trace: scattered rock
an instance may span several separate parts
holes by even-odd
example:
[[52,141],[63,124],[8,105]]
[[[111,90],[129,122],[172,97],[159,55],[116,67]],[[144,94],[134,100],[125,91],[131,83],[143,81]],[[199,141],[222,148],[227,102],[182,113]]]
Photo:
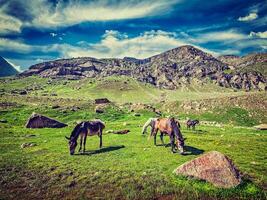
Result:
[[196,178],[207,181],[218,187],[225,188],[229,188],[234,187],[240,184],[241,182],[241,177],[238,170],[236,168],[230,159],[226,156],[221,153],[216,151],[213,151],[208,153],[190,161],[185,163],[177,168],[174,172],[175,174],[179,175],[183,175]]
[[100,99],[95,99],[95,104],[103,104],[110,103],[110,101],[106,98],[98,98]]
[[21,148],[25,148],[30,147],[37,146],[37,144],[33,143],[23,143],[22,145],[21,143]]
[[126,134],[130,132],[130,130],[118,130],[120,131],[115,131],[112,133],[117,134]]
[[5,119],[0,119],[0,123],[6,123],[9,122]]
[[55,109],[60,108],[60,106],[58,105],[54,105],[50,108]]
[[27,135],[24,136],[28,138],[31,137],[36,137],[36,135],[34,134],[29,134]]
[[258,130],[267,130],[267,124],[261,124],[253,127],[256,128]]
[[69,187],[73,187],[77,184],[76,183],[74,180],[72,181],[71,182],[68,186]]
[[39,114],[33,113],[28,120],[25,126],[27,128],[61,128],[67,126],[67,124],[62,123],[56,120]]
[[98,113],[104,113],[104,110],[97,108],[96,108],[95,112]]

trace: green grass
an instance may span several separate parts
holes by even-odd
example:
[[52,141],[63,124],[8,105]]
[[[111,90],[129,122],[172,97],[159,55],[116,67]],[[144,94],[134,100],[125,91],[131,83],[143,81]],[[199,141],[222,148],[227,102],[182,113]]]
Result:
[[[6,119],[8,123],[0,123],[0,199],[114,199],[235,199],[266,199],[267,170],[266,166],[267,138],[267,131],[259,131],[247,126],[251,126],[262,120],[267,120],[265,116],[252,117],[247,109],[231,106],[223,109],[218,107],[211,112],[171,113],[180,118],[192,117],[204,120],[221,122],[222,126],[210,126],[201,124],[196,131],[187,130],[182,123],[182,132],[186,139],[187,150],[193,153],[190,155],[184,156],[177,154],[172,154],[169,147],[153,146],[153,140],[148,140],[146,136],[141,135],[141,128],[147,118],[156,116],[153,112],[139,109],[140,117],[134,116],[122,102],[153,102],[161,93],[164,100],[168,101],[193,99],[201,99],[201,91],[197,91],[195,86],[194,91],[177,91],[159,90],[147,85],[139,84],[133,80],[122,78],[109,78],[104,81],[93,80],[71,81],[64,85],[65,80],[58,80],[46,86],[47,79],[31,78],[16,80],[1,84],[0,88],[9,91],[13,89],[24,88],[34,82],[38,84],[42,83],[43,90],[32,91],[26,96],[3,94],[0,98],[0,103],[7,102],[15,102],[16,105],[8,107],[0,107],[0,119]],[[240,186],[232,189],[219,189],[204,181],[194,180],[176,176],[172,172],[178,166],[205,153],[213,150],[220,151],[230,157],[243,174],[244,180]],[[106,124],[106,130],[115,130],[130,129],[130,133],[126,135],[104,134],[103,139],[103,148],[99,150],[99,137],[87,137],[87,154],[70,156],[68,149],[67,141],[63,136],[69,136],[76,122],[100,117]],[[59,120],[69,125],[68,127],[59,129],[26,129],[24,125],[33,111]],[[104,114],[95,114],[92,100],[97,97],[107,97],[118,103],[106,107]],[[211,94],[205,91],[202,98],[214,98],[237,95],[243,95],[243,93],[228,93],[219,92]],[[33,142],[37,146],[21,149],[20,144]],[[162,110],[164,115],[169,115],[163,108],[163,104],[156,101],[155,106]],[[59,96],[41,96],[42,93],[55,93]],[[181,104],[181,101],[173,103],[172,111]],[[133,94],[133,96],[117,97],[118,93],[125,94]],[[52,109],[51,105],[61,105],[59,109]],[[70,111],[73,106],[81,107],[76,111]],[[126,84],[128,89],[116,90]],[[79,85],[83,86],[79,90],[75,90]],[[34,137],[26,137],[31,134],[37,135]],[[142,90],[144,95],[139,95]],[[123,126],[126,121],[128,126]],[[166,136],[165,143],[169,140]]]

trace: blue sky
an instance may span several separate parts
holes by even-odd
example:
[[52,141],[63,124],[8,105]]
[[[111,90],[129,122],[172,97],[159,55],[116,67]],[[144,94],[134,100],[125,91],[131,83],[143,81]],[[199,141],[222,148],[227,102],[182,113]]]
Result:
[[255,52],[267,52],[267,0],[218,0],[214,1],[202,0],[93,0],[86,1],[78,0],[73,1],[31,0],[0,0],[0,55],[5,58],[16,67],[23,70],[36,63],[61,58],[81,57],[85,56],[98,58],[115,57],[121,58],[128,56],[139,58],[145,58],[182,45],[190,44],[216,56],[225,54],[244,55]]

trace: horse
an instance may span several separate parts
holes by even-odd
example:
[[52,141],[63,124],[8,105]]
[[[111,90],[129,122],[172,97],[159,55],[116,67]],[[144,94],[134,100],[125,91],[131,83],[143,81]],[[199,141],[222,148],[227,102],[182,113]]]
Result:
[[180,130],[179,123],[178,121],[173,118],[163,118],[161,119],[157,119],[154,126],[153,130],[151,133],[150,137],[154,136],[154,145],[156,145],[156,136],[158,131],[162,132],[161,133],[160,138],[163,144],[164,144],[163,139],[163,135],[165,134],[169,135],[170,139],[171,146],[171,150],[174,154],[175,153],[174,148],[175,150],[175,138],[176,140],[177,146],[180,151],[181,154],[183,154],[184,150],[184,143],[185,139],[184,139]]
[[186,123],[187,127],[187,129],[190,129],[191,126],[194,131],[195,129],[195,127],[198,123],[199,125],[199,120],[193,120],[189,119]]
[[145,134],[147,132],[147,128],[150,126],[151,127],[151,131],[152,133],[156,120],[159,118],[149,118],[144,125],[142,129],[142,134]]
[[[147,129],[150,125],[151,129],[151,133],[152,133],[156,122],[158,118],[149,118],[144,125],[142,129],[142,134],[145,134],[147,131]],[[181,127],[181,126],[178,120],[175,120],[176,123],[179,128]]]
[[[72,132],[71,133],[70,137],[65,136],[66,139],[69,140],[69,147],[70,155],[73,155],[75,151],[75,149],[77,145],[77,140],[80,135],[80,144],[79,153],[82,149],[82,145],[83,147],[83,152],[85,152],[85,147],[86,143],[87,135],[91,136],[98,135],[100,139],[100,148],[102,148],[102,132],[105,127],[105,123],[100,120],[95,120],[91,121],[84,121],[76,125]],[[88,131],[89,129],[89,133]]]

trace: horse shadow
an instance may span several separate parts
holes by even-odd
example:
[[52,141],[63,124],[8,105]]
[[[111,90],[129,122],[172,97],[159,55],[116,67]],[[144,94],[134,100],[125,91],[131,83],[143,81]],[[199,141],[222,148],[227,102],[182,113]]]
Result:
[[85,155],[89,156],[91,155],[104,153],[117,150],[124,148],[126,147],[124,145],[120,145],[118,146],[111,146],[102,148],[97,150],[89,151],[81,152],[75,155]]
[[208,133],[208,131],[199,129],[197,130],[193,130],[194,133],[201,134]]
[[184,149],[185,151],[183,155],[199,155],[204,153],[204,150],[200,149],[190,146],[184,146]]

